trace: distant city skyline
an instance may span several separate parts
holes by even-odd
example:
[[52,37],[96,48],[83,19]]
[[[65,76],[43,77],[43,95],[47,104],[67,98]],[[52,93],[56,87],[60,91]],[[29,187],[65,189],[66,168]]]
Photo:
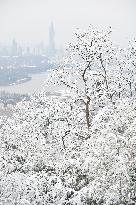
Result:
[[56,37],[56,46],[65,46],[74,39],[74,33],[77,28],[86,29],[90,23],[91,24],[101,27],[105,27],[111,25],[113,29],[114,33],[114,38],[117,43],[123,43],[129,38],[133,38],[136,34],[136,28],[135,24],[136,14],[136,4],[135,0],[55,0],[4,0],[0,0],[0,42],[11,42],[13,38],[14,38],[23,45],[34,45],[43,41],[46,45],[49,40],[48,33],[48,29],[52,20],[54,22],[54,26]]
[[63,55],[63,48],[57,48],[55,42],[55,34],[54,25],[52,21],[49,27],[48,33],[49,39],[46,43],[42,41],[38,43],[37,44],[32,46],[32,45],[21,46],[20,42],[17,41],[16,38],[13,38],[11,42],[7,43],[0,43],[0,56],[21,56],[40,55],[44,55],[50,58],[57,56]]

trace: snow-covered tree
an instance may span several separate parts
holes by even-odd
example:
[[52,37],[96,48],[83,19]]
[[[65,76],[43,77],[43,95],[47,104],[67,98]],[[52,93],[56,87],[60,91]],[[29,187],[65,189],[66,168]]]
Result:
[[44,88],[38,93],[32,96],[30,101],[22,101],[16,105],[13,116],[3,121],[0,131],[0,204],[5,205],[10,205],[14,204],[19,205],[52,205],[89,205],[93,204],[100,205],[135,204],[136,200],[135,196],[136,168],[136,101],[130,95],[126,94],[128,89],[127,85],[125,68],[128,63],[128,58],[124,59],[126,54],[123,49],[114,48],[110,40],[111,28],[107,31],[101,31],[90,27],[87,31],[83,32],[79,31],[76,33],[77,41],[75,44],[70,44],[68,55],[58,69],[51,70],[45,86],[47,86],[52,83],[56,85],[64,85],[68,92],[68,96],[47,96]]
[[133,42],[129,42],[129,46],[126,52],[125,58],[126,56],[127,70],[127,81],[129,88],[130,92],[130,96],[133,97],[136,93],[136,82],[135,78],[136,72],[136,40],[131,41]]

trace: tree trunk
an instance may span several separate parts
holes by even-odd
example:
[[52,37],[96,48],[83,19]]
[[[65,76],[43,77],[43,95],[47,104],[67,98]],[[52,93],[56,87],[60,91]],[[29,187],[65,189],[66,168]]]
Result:
[[133,95],[132,90],[132,82],[130,80],[129,84],[130,90],[130,97],[134,96]]
[[90,103],[90,98],[91,97],[87,96],[87,102],[85,103],[86,109],[85,108],[86,116],[86,121],[88,129],[89,129],[91,125],[90,120],[90,113],[89,109]]

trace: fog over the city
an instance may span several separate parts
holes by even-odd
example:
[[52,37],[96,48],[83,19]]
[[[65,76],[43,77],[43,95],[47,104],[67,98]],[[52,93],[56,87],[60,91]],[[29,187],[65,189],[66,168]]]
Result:
[[134,26],[136,16],[135,12],[136,6],[135,0],[0,0],[0,42],[10,42],[14,37],[18,41],[23,44],[35,44],[43,41],[48,44],[48,29],[51,21],[55,22],[54,23],[56,36],[56,43],[59,47],[61,45],[63,46],[68,44],[72,40],[74,32],[77,27],[82,28],[87,28],[89,24],[102,26],[112,25],[114,32],[114,38],[118,44],[127,41],[127,37],[130,38],[134,37],[136,33],[136,30]]

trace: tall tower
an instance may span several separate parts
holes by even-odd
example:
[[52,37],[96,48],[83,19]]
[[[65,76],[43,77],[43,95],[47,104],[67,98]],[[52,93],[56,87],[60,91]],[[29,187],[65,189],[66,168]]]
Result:
[[17,55],[17,50],[18,48],[17,43],[15,39],[13,39],[12,44],[11,53],[13,56]]
[[56,52],[55,45],[55,32],[53,22],[51,22],[49,29],[49,42],[48,53],[50,57],[53,57],[54,56]]

